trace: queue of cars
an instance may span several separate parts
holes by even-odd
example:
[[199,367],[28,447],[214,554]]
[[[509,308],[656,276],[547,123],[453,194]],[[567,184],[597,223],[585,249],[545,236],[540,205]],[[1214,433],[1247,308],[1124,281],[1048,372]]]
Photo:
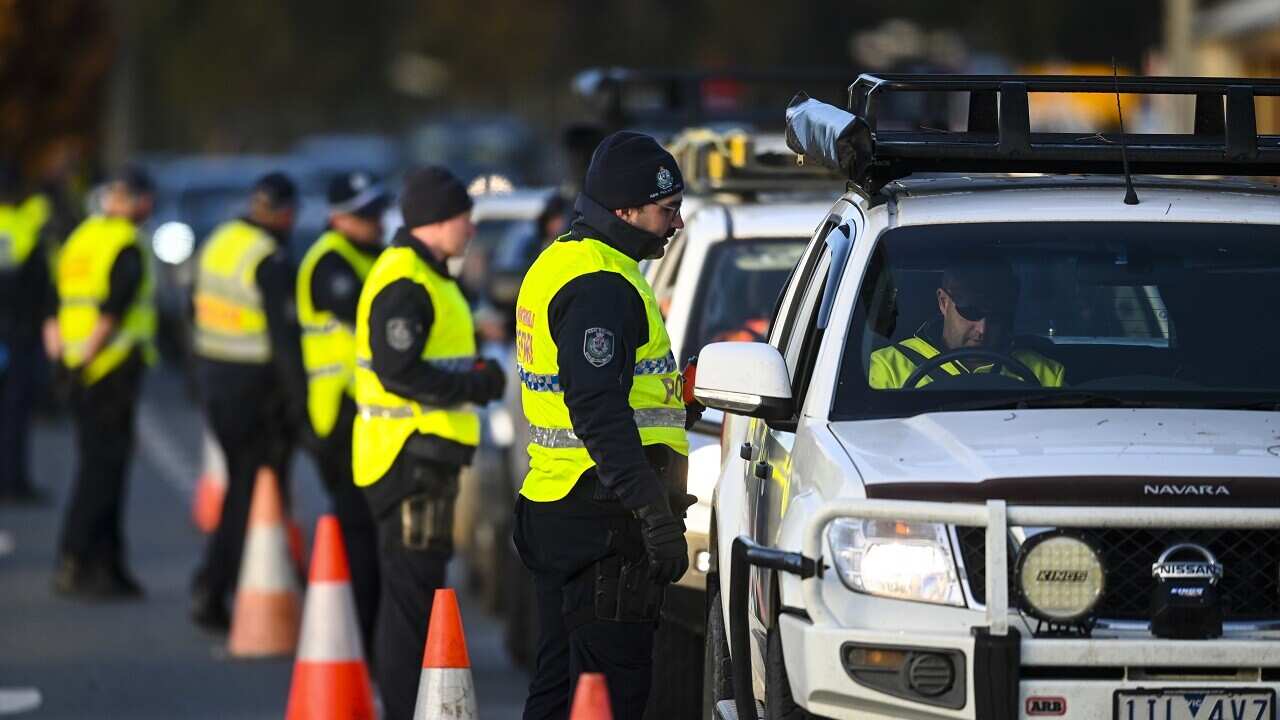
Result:
[[[715,342],[702,350],[694,395],[726,413],[712,515],[704,716],[719,718],[1111,718],[1118,720],[1275,717],[1280,675],[1280,494],[1280,385],[1267,358],[1280,357],[1276,334],[1256,331],[1262,310],[1280,298],[1280,188],[1250,177],[1280,175],[1280,137],[1257,134],[1253,97],[1280,94],[1277,81],[1151,78],[863,76],[852,86],[849,112],[801,97],[789,108],[788,142],[798,154],[846,173],[851,187],[813,218],[816,229],[787,281],[764,343]],[[1026,118],[1028,92],[1117,92],[1197,95],[1196,130],[1180,137],[1034,133]],[[946,133],[876,130],[876,106],[898,92],[967,93],[970,125]],[[1248,336],[1247,356],[1227,350]]]

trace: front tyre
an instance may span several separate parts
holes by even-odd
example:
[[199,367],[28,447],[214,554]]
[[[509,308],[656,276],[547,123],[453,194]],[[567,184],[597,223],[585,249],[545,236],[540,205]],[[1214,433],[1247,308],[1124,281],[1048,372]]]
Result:
[[728,636],[725,630],[723,608],[718,584],[708,579],[708,590],[711,594],[707,620],[704,656],[702,720],[715,720],[714,709],[717,702],[733,699],[732,676],[732,668],[728,645]]
[[765,669],[766,684],[765,689],[765,720],[816,720],[817,716],[811,715],[797,704],[793,697],[783,654],[779,624],[776,620],[768,630],[766,642]]

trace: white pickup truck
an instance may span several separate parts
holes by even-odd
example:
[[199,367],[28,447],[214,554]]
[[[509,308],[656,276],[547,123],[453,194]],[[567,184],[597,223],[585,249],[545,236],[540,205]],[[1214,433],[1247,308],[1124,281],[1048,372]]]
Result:
[[[800,98],[789,110],[789,142],[807,160],[844,168],[852,184],[827,213],[787,283],[766,343],[716,343],[701,352],[695,394],[705,405],[727,412],[713,513],[706,656],[707,718],[1111,718],[1115,720],[1272,719],[1280,682],[1280,337],[1268,312],[1280,303],[1280,188],[1207,175],[1280,176],[1280,137],[1256,134],[1252,97],[1280,94],[1276,81],[1079,78],[864,76],[851,89],[851,113]],[[1029,132],[1028,92],[1116,92],[1197,94],[1196,132],[1181,136],[1064,136]],[[896,91],[970,93],[969,128],[952,133],[876,132],[873,112],[880,97]]]

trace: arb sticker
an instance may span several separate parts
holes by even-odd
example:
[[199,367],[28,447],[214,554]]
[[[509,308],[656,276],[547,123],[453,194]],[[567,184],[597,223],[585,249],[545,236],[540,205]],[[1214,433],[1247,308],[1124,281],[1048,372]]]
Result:
[[1034,696],[1026,698],[1025,707],[1025,713],[1029,716],[1061,716],[1066,714],[1067,708],[1066,699],[1062,697],[1046,696]]

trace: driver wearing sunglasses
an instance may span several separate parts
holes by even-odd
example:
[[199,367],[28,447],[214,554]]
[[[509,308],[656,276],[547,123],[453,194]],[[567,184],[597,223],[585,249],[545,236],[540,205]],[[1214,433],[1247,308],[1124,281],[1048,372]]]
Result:
[[[918,366],[943,353],[965,349],[989,350],[1006,355],[1020,362],[1033,372],[1042,387],[1062,387],[1066,371],[1061,364],[1033,350],[1013,346],[1012,322],[1018,294],[1018,284],[1011,267],[1004,260],[988,259],[983,261],[955,265],[945,270],[936,293],[939,315],[921,325],[913,336],[871,354],[868,381],[874,389],[901,389]],[[923,375],[916,384],[917,388],[944,377],[996,371],[998,364],[984,359],[956,358]],[[1007,369],[1001,368],[1003,374],[1014,377]]]

